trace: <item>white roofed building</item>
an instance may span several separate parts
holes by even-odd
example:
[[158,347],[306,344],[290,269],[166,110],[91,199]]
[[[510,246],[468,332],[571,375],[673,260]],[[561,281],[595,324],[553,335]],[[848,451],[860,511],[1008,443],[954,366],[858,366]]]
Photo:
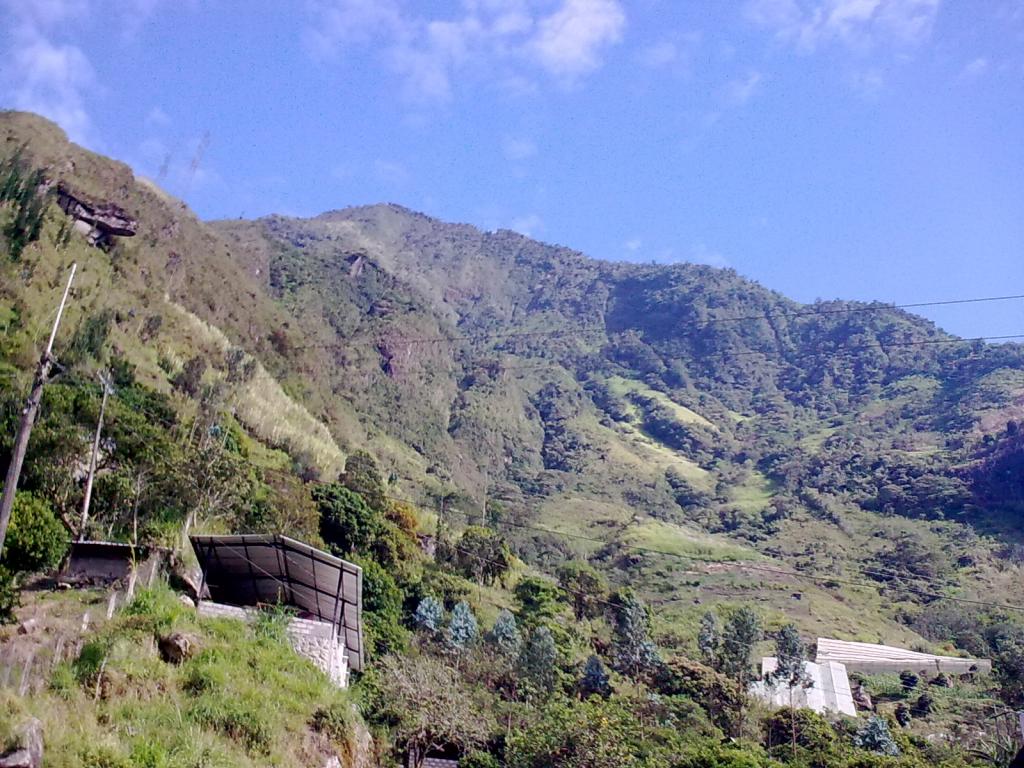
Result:
[[844,664],[847,670],[870,674],[881,673],[897,673],[907,670],[922,674],[946,673],[959,675],[972,673],[991,674],[992,665],[990,660],[934,655],[890,646],[859,642],[844,641],[828,638],[818,638],[816,659],[818,663],[832,661]]

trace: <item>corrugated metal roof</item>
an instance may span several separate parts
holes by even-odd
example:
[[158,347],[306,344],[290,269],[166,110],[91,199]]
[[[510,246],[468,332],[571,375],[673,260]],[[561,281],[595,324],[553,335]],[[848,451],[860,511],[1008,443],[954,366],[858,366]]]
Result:
[[967,671],[971,667],[976,667],[979,671],[987,673],[991,671],[991,660],[934,655],[891,646],[859,642],[845,641],[829,638],[818,638],[816,658],[819,663],[826,661],[835,661],[840,662],[853,669],[861,665],[891,666],[894,670],[905,664],[906,669],[932,667],[938,670],[956,670]]
[[219,536],[194,535],[190,539],[199,561],[210,598],[217,602],[245,606],[280,602],[295,607],[317,619],[336,625],[348,651],[349,666],[357,671],[362,669],[364,658],[361,621],[362,603],[362,572],[360,567],[306,544],[282,535],[246,535]]

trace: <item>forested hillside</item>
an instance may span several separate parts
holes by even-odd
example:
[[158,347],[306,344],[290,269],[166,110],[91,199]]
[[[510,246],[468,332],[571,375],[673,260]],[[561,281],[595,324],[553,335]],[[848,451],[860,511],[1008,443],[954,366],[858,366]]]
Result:
[[[698,624],[711,608],[736,632],[755,614],[748,654],[792,622],[800,633],[993,656],[1002,676],[968,692],[980,702],[1024,703],[1024,615],[1014,604],[1024,562],[1024,346],[957,339],[919,316],[887,305],[833,301],[801,305],[727,270],[692,264],[650,265],[603,262],[512,233],[445,223],[394,205],[344,209],[306,220],[281,217],[206,223],[126,166],[70,145],[57,127],[32,115],[0,112],[0,221],[5,249],[0,259],[0,467],[7,464],[17,416],[70,263],[80,266],[56,350],[62,372],[48,388],[30,448],[12,534],[27,558],[14,569],[28,573],[56,563],[64,549],[33,546],[35,531],[47,542],[78,531],[84,472],[102,395],[96,372],[109,370],[116,390],[107,417],[88,535],[175,544],[185,526],[204,531],[280,531],[327,546],[364,564],[370,647],[387,670],[408,652],[421,683],[480,696],[489,718],[471,744],[523,766],[547,764],[566,736],[612,721],[626,744],[645,744],[645,728],[669,745],[674,722],[683,721],[711,745],[724,735],[788,729],[787,722],[747,721],[741,690],[750,658],[731,668],[709,647],[698,648]],[[138,222],[138,233],[97,249],[76,231],[51,195],[58,182],[89,200],[116,205]],[[516,650],[492,669],[478,648],[452,667],[451,654],[477,641],[477,618],[491,626],[513,608]],[[580,696],[577,675],[602,696],[581,708],[555,701],[531,736],[505,737],[547,690]],[[393,688],[371,676],[367,712],[381,729],[405,727]],[[529,653],[553,659],[540,679]],[[956,722],[957,704],[945,701],[936,714]],[[639,733],[629,707],[644,701]],[[614,669],[614,699],[600,657]],[[423,554],[418,536],[436,546],[436,557]],[[501,648],[499,623],[486,641]]]

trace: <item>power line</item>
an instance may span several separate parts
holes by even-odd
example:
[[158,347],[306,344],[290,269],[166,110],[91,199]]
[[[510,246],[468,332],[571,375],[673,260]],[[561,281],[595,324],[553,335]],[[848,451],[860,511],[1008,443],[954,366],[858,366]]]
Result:
[[[1024,294],[1007,295],[908,303],[874,303],[869,305],[826,309],[811,309],[788,312],[783,311],[707,319],[680,330],[675,336],[692,334],[712,326],[721,324],[791,317],[795,318],[844,314],[856,314],[874,312],[1007,301],[1024,299]],[[402,344],[427,344],[447,342],[482,342],[515,338],[541,338],[610,332],[606,325],[597,325],[539,331],[513,331],[477,334],[457,334],[414,337],[395,340]],[[308,345],[292,347],[297,350],[316,349],[349,348],[355,344],[329,343],[321,345]],[[380,341],[367,340],[355,343],[378,345]]]
[[[862,587],[877,591],[879,585],[868,582],[854,580],[837,576],[786,570],[744,562],[741,568],[811,581],[819,586],[825,586],[825,582],[833,582]],[[1005,604],[946,595],[935,592],[930,592],[911,585],[904,585],[909,589],[924,597],[930,597],[936,600],[947,600],[961,603],[977,605],[1024,613],[1024,606]],[[724,564],[723,561],[670,551],[630,544],[615,542],[615,545],[623,549],[673,557],[690,561]],[[604,546],[611,543],[590,537],[507,521],[497,520],[495,524],[528,529],[558,536],[597,543]]]

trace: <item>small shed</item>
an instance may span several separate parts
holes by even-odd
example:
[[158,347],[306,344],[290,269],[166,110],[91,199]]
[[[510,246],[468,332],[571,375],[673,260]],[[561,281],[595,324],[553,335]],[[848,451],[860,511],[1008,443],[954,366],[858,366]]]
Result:
[[[362,632],[362,571],[360,567],[304,543],[279,534],[246,535],[193,535],[190,539],[202,572],[200,610],[206,598],[214,604],[239,608],[254,608],[262,605],[285,604],[298,610],[296,626],[329,628],[347,658],[347,668],[361,671],[365,661]],[[217,613],[215,606],[210,606],[206,613]]]
[[166,558],[168,551],[159,547],[137,546],[121,542],[97,541],[72,541],[65,566],[60,573],[60,579],[69,582],[92,584],[107,584],[130,580],[133,564],[136,569],[136,579],[144,583],[149,583]]

